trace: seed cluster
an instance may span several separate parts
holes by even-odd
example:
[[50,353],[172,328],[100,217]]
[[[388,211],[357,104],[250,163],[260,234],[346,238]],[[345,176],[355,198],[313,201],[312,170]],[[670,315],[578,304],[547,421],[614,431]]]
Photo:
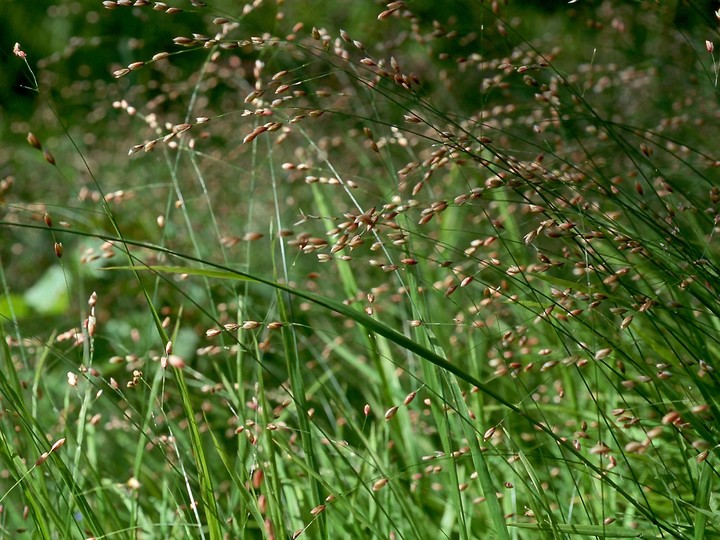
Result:
[[[418,3],[396,1],[377,6],[371,30],[352,23],[338,30],[295,20],[291,3],[256,0],[231,14],[192,0],[192,8],[141,0],[103,1],[112,18],[139,15],[152,20],[192,21],[159,52],[130,48],[139,59],[112,66],[111,112],[127,132],[120,171],[82,182],[64,207],[17,202],[7,221],[41,223],[53,236],[54,254],[101,293],[91,295],[82,325],[54,335],[50,350],[68,369],[62,378],[68,404],[61,423],[67,428],[80,413],[103,444],[141,434],[150,470],[122,463],[107,474],[138,500],[167,474],[192,475],[191,429],[222,449],[211,468],[222,480],[214,488],[220,515],[236,528],[233,489],[242,489],[252,519],[267,537],[300,536],[327,520],[412,500],[421,515],[455,498],[475,504],[482,517],[501,510],[505,519],[528,524],[558,523],[582,505],[588,526],[610,526],[622,514],[638,516],[625,527],[657,526],[644,509],[663,506],[670,483],[681,501],[694,505],[696,477],[641,478],[604,511],[606,492],[637,476],[640,462],[685,471],[689,460],[713,468],[718,446],[717,294],[720,191],[715,185],[719,159],[689,135],[717,116],[700,86],[673,100],[670,115],[659,117],[640,95],[655,98],[668,75],[655,65],[600,58],[566,69],[567,51],[547,35],[530,44],[522,40],[522,20],[503,2],[477,3],[487,24],[469,27],[458,14],[431,21]],[[607,44],[633,30],[626,8],[602,6],[586,21],[588,32]],[[187,476],[172,487],[183,521],[206,509]],[[26,129],[27,148],[60,174],[72,159],[58,160]],[[244,280],[227,278],[231,269],[304,292],[302,299]],[[41,351],[39,340],[7,339],[17,366],[27,351]],[[391,512],[371,526],[391,537],[407,516]],[[392,330],[448,362],[455,371],[440,370],[423,351],[402,344]],[[274,9],[274,31],[257,30],[248,20]],[[343,302],[346,312],[313,302],[314,294]],[[106,267],[133,266],[133,285]],[[14,196],[11,176],[0,183],[0,200]],[[40,466],[62,445],[63,437],[35,462]]]

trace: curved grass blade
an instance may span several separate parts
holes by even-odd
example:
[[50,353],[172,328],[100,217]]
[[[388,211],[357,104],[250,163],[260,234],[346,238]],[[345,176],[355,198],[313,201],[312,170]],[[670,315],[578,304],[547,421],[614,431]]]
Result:
[[[603,475],[603,471],[569,443],[556,435],[544,424],[532,418],[519,407],[509,401],[490,387],[434,352],[387,325],[334,299],[298,289],[264,278],[214,264],[214,269],[200,268],[189,266],[177,266],[149,265],[144,267],[107,267],[106,270],[129,270],[137,272],[142,270],[163,273],[193,275],[209,278],[250,281],[266,285],[304,299],[351,319],[368,330],[386,338],[403,348],[434,364],[477,388],[482,392],[526,420],[535,428],[543,432],[552,438],[566,451],[572,454],[586,466],[599,475]],[[605,475],[604,481],[631,504],[658,528],[674,537],[682,537],[682,534],[665,521],[661,521],[651,510],[641,504],[628,492]],[[184,256],[189,261],[192,257]]]

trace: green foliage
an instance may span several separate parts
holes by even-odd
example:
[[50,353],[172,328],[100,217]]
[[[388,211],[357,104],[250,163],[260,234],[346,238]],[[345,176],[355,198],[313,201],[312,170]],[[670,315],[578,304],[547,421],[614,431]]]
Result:
[[11,2],[2,24],[32,16],[43,34],[18,36],[16,54],[7,53],[13,86],[1,90],[2,102],[19,103],[3,112],[0,199],[0,351],[0,531],[41,537],[278,538],[714,538],[720,536],[717,469],[720,408],[718,396],[718,164],[711,137],[720,68],[712,43],[720,18],[706,2],[533,5],[511,2],[278,2],[154,3],[139,2],[71,3],[46,8]]

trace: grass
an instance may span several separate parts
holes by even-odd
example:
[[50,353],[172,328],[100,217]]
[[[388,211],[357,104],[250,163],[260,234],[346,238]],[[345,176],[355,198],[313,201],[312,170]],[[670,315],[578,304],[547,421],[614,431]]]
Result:
[[[0,258],[2,358],[0,436],[0,530],[3,536],[86,538],[710,538],[718,538],[718,249],[718,166],[710,136],[717,94],[713,11],[696,2],[685,8],[640,3],[614,8],[571,5],[552,13],[500,4],[360,3],[347,21],[320,1],[312,8],[257,1],[241,13],[234,4],[163,6],[106,2],[102,17],[128,24],[130,16],[163,31],[183,29],[159,51],[121,45],[124,64],[111,65],[86,127],[50,90],[51,64],[15,52],[40,103],[28,129],[17,135],[16,174],[3,179]],[[23,181],[32,177],[53,179],[40,190]]]

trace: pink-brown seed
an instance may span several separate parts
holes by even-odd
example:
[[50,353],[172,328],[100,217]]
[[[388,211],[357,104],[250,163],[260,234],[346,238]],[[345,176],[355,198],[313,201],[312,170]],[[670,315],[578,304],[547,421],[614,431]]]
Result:
[[385,478],[381,478],[373,484],[372,489],[374,491],[378,491],[384,487],[388,482],[389,481]]
[[396,414],[399,408],[398,406],[394,406],[392,407],[386,411],[385,416],[384,414],[385,421],[388,421],[392,419]]
[[312,509],[310,512],[313,515],[317,515],[321,513],[325,510],[326,506],[325,504],[321,504]]
[[448,297],[453,294],[458,287],[457,285],[450,285],[446,290],[444,294],[445,297]]
[[175,368],[179,369],[183,369],[186,365],[185,361],[179,356],[177,355],[170,355],[167,357],[169,365]]
[[64,444],[66,439],[65,438],[61,438],[56,441],[51,447],[50,452],[51,453],[62,447]]
[[96,318],[94,315],[90,315],[87,320],[87,330],[88,334],[91,338],[94,337],[95,332],[96,328]]
[[611,450],[607,445],[601,442],[600,442],[590,449],[590,453],[593,454],[600,455],[604,455],[610,452]]
[[42,146],[39,140],[33,133],[29,132],[27,136],[27,140],[30,145],[34,148],[38,150],[42,150]]
[[259,126],[256,128],[250,133],[244,137],[242,143],[245,144],[253,141],[258,136],[262,133],[268,130],[265,126]]
[[260,239],[264,237],[263,233],[253,231],[249,232],[248,232],[243,235],[243,240],[248,242],[255,241]]
[[597,360],[601,360],[607,357],[612,352],[612,348],[605,348],[597,351],[594,357],[596,361]]

